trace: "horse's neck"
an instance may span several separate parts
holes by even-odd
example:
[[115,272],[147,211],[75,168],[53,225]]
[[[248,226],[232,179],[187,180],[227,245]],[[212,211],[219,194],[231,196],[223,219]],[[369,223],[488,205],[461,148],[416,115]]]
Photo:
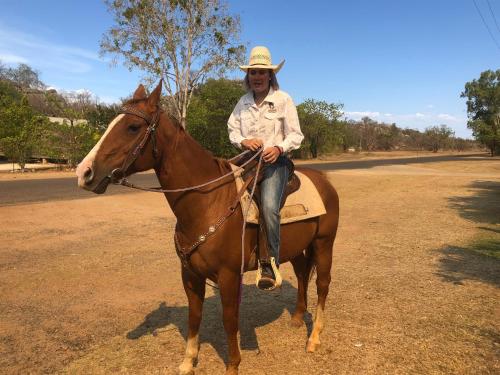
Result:
[[[166,123],[159,127],[158,141],[161,151],[161,161],[155,169],[156,173],[161,185],[165,189],[175,189],[196,186],[215,179],[229,170],[193,139],[181,129]],[[218,182],[193,191],[165,194],[168,201],[180,225],[185,228],[203,225],[221,210],[221,205],[227,204],[231,195],[227,184]]]

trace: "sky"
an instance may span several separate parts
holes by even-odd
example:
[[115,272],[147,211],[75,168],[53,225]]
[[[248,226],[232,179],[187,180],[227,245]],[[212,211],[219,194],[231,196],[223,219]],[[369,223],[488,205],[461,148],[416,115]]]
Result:
[[[434,125],[446,124],[455,131],[456,136],[467,138],[473,137],[467,126],[466,100],[460,96],[466,82],[478,78],[482,71],[500,69],[500,0],[403,0],[299,1],[295,0],[253,1],[229,0],[230,13],[240,15],[242,25],[241,40],[249,50],[256,45],[265,45],[270,49],[274,64],[285,58],[285,64],[278,76],[281,89],[289,93],[297,105],[309,98],[343,105],[344,117],[356,120],[366,116],[378,121],[421,130]],[[113,19],[102,0],[48,0],[2,0],[2,10],[0,14],[0,62],[10,67],[24,62],[40,72],[40,78],[47,85],[65,91],[88,90],[105,102],[114,102],[133,93],[143,76],[142,72],[128,70],[119,63],[115,66],[110,64],[110,56],[99,56],[99,43],[103,35],[113,24]],[[241,71],[230,72],[231,77],[243,78]]]

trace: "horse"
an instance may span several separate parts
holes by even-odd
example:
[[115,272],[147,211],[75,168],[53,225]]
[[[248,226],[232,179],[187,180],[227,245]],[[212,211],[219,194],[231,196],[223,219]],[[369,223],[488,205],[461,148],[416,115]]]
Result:
[[[199,349],[199,331],[207,279],[218,284],[223,312],[223,322],[228,344],[228,357],[225,375],[237,374],[241,358],[237,337],[238,330],[242,251],[245,271],[249,270],[251,254],[258,241],[258,226],[246,225],[244,248],[241,240],[244,208],[236,203],[238,194],[234,181],[234,176],[221,177],[232,172],[228,161],[215,157],[198,143],[172,118],[159,107],[162,85],[161,81],[149,96],[143,85],[139,85],[132,97],[124,106],[121,113],[111,122],[102,137],[78,166],[76,171],[79,187],[100,194],[104,193],[108,185],[134,173],[154,169],[162,189],[171,189],[164,194],[177,220],[175,239],[181,262],[182,281],[188,302],[188,333],[184,358],[179,367],[179,374],[192,374]],[[304,322],[304,315],[307,310],[307,292],[311,273],[316,269],[317,308],[311,333],[306,344],[306,352],[315,352],[320,345],[320,335],[324,327],[324,310],[330,283],[333,247],[339,221],[339,200],[337,192],[321,172],[310,169],[298,169],[314,183],[324,203],[326,213],[317,217],[281,225],[280,263],[291,262],[298,282],[296,308],[291,317],[291,326],[300,327]],[[185,191],[179,188],[198,186],[215,179],[212,184]],[[180,251],[188,249],[189,253]]]

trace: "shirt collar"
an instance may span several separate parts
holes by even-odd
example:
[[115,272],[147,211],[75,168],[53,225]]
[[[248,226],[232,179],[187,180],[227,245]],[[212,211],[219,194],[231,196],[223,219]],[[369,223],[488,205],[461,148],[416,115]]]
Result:
[[[275,91],[271,86],[265,100],[264,98],[264,102],[272,103],[274,104],[276,99],[275,98]],[[252,91],[250,91],[245,95],[244,100],[244,104],[247,105],[255,105],[255,101],[254,100]]]
[[266,102],[273,103],[274,105],[275,101],[275,91],[271,86],[268,93],[268,94],[264,100]]

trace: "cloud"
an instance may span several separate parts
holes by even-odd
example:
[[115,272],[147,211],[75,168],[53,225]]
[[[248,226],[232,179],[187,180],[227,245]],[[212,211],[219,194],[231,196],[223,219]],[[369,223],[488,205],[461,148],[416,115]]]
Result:
[[350,117],[356,119],[360,119],[364,117],[376,118],[380,116],[380,112],[364,111],[355,111],[351,112],[345,111],[344,114],[348,117]]
[[103,97],[99,97],[99,101],[106,104],[112,104],[121,103],[121,99],[113,96],[101,96]]
[[408,114],[382,113],[375,111],[345,111],[344,114],[349,119],[359,121],[363,117],[367,116],[376,121],[386,123],[395,123],[400,127],[418,129],[422,131],[431,126],[435,126],[443,123],[453,128],[457,136],[471,138],[471,132],[466,128],[467,118],[462,116],[443,113],[438,114],[429,112],[423,113],[419,112]]
[[458,119],[456,117],[449,114],[438,114],[437,117],[442,120],[452,122],[456,122]]
[[0,61],[10,64],[28,63],[28,59],[24,58],[24,57],[13,54],[5,53],[1,53],[0,51]]
[[[74,47],[51,42],[34,35],[29,34],[10,29],[0,24],[0,60],[8,63],[31,62],[39,62],[37,68],[56,68],[62,71],[79,74],[89,72],[92,68],[92,63],[97,62],[103,62],[96,52]],[[40,60],[40,56],[45,57]]]

